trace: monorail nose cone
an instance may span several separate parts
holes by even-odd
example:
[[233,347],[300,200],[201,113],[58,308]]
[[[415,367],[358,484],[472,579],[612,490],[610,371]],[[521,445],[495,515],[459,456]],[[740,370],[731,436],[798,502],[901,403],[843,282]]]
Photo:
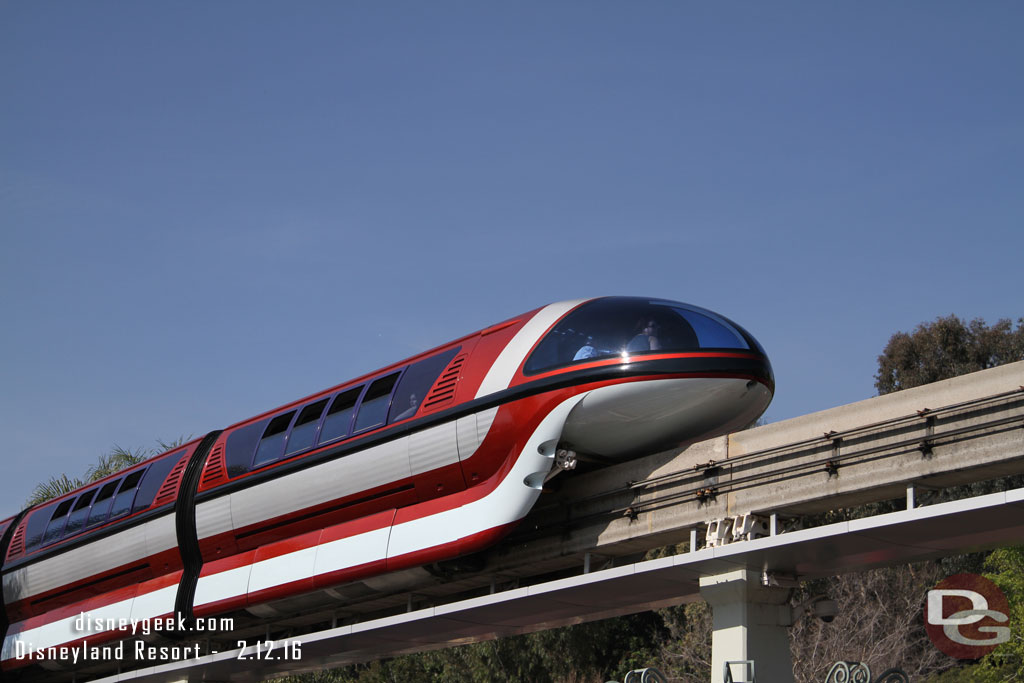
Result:
[[691,378],[655,379],[607,386],[591,391],[570,413],[563,431],[563,439],[581,453],[597,455],[616,460],[624,460],[666,450],[742,429],[757,419],[767,407],[772,397],[772,392],[760,382],[743,378],[696,377]]

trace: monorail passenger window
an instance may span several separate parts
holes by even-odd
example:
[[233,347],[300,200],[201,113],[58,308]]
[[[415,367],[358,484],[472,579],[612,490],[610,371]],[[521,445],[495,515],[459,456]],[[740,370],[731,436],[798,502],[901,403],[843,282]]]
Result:
[[324,444],[344,437],[349,434],[355,407],[363,387],[360,386],[338,394],[332,403],[325,418],[318,444]]
[[259,443],[252,466],[256,468],[279,459],[283,452],[288,428],[295,414],[294,410],[271,419]]
[[316,431],[319,425],[320,418],[327,406],[328,399],[324,399],[306,406],[302,409],[288,437],[285,456],[291,455],[310,448],[315,444]]
[[63,532],[63,537],[68,537],[76,534],[84,528],[86,521],[88,517],[92,500],[98,489],[94,489],[80,495],[73,507]]
[[114,494],[120,481],[116,480],[107,483],[100,489],[93,503],[86,525],[86,527],[91,527],[106,521],[113,499]]
[[131,510],[134,499],[137,493],[138,484],[146,470],[141,468],[125,477],[114,499],[111,509],[109,518],[114,519],[127,513]]
[[396,389],[390,412],[389,423],[405,420],[415,415],[426,394],[437,379],[462,347],[457,347],[420,361],[410,366],[403,375]]
[[42,544],[46,545],[60,538],[63,532],[67,520],[67,516],[75,499],[68,499],[59,504],[53,514],[47,527],[42,539]]
[[151,463],[139,485],[132,509],[133,513],[149,507],[167,478],[168,474],[181,458],[186,456],[188,449],[184,449],[168,455]]
[[25,545],[26,551],[30,551],[41,543],[46,529],[54,511],[57,506],[54,502],[48,505],[40,508],[30,513],[26,524]]
[[374,381],[369,387],[359,406],[354,429],[354,433],[382,425],[386,420],[391,400],[391,394],[400,373],[397,372]]
[[265,419],[258,422],[252,423],[231,432],[227,438],[225,461],[229,477],[237,477],[250,471],[253,455],[260,438],[269,420]]

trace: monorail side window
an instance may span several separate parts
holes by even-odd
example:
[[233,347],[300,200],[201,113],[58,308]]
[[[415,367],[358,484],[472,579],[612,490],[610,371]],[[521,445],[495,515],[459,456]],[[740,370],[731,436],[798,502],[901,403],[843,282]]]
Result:
[[67,520],[67,516],[75,499],[70,499],[64,501],[58,505],[47,527],[42,539],[42,544],[46,545],[60,538]]
[[270,421],[259,443],[252,466],[256,468],[279,459],[283,453],[288,428],[295,414],[295,410],[290,412],[277,416]]
[[29,514],[26,526],[26,551],[30,551],[41,543],[49,521],[53,518],[53,514],[57,504],[51,503]]
[[288,438],[285,457],[310,448],[315,444],[316,431],[319,425],[320,419],[328,403],[328,399],[323,399],[305,407],[301,410]]
[[249,424],[234,431],[229,434],[226,445],[226,461],[228,477],[236,477],[250,471],[253,454],[269,420],[265,419],[258,422]]
[[150,506],[174,465],[187,454],[188,448],[168,455],[152,463],[147,470],[139,485],[137,494],[132,507],[132,512],[137,512]]
[[113,496],[120,481],[116,480],[107,483],[101,488],[94,501],[92,507],[86,526],[91,527],[106,521],[111,506],[113,501]]
[[84,528],[86,521],[88,517],[92,500],[98,489],[94,489],[80,495],[75,504],[71,512],[63,533],[63,537],[68,537],[76,534]]
[[324,444],[344,437],[349,434],[355,407],[363,387],[362,386],[339,393],[333,401],[324,421],[319,440],[319,444]]
[[437,379],[462,347],[456,347],[420,361],[410,366],[403,375],[396,389],[390,412],[389,423],[407,419],[415,415],[426,394]]
[[374,381],[370,386],[362,400],[357,413],[354,433],[379,426],[385,423],[391,400],[391,394],[400,374],[397,372]]
[[141,469],[133,472],[124,478],[112,505],[109,518],[113,519],[125,514],[131,510],[133,502],[137,492],[138,484],[146,470]]

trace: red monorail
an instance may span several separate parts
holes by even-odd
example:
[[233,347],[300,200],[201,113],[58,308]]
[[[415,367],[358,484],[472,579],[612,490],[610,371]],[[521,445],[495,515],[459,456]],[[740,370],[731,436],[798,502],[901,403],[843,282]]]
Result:
[[57,647],[112,642],[131,634],[115,628],[78,630],[85,614],[93,625],[240,614],[269,619],[298,615],[409,584],[432,565],[483,550],[496,542],[529,512],[556,465],[557,450],[609,463],[734,431],[754,421],[769,404],[775,387],[769,361],[757,341],[738,325],[710,311],[675,302],[640,298],[611,297],[551,304],[401,362],[221,430],[0,522],[3,593],[3,670],[17,669],[34,662],[17,654]]

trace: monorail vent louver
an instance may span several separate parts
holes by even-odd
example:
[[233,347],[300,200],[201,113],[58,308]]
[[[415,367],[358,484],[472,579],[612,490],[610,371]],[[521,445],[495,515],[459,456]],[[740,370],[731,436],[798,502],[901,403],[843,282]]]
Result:
[[216,484],[226,476],[225,467],[225,451],[224,444],[222,443],[216,446],[210,455],[203,473],[200,484],[200,489]]
[[441,375],[424,401],[424,410],[430,410],[451,402],[454,398],[457,385],[463,364],[469,354],[461,354],[456,356]]
[[169,503],[174,502],[177,495],[177,489],[184,470],[189,460],[189,457],[182,456],[174,467],[154,498],[153,507],[157,507]]
[[25,531],[26,525],[23,523],[18,527],[11,540],[8,553],[8,557],[14,558],[24,554],[25,550]]

